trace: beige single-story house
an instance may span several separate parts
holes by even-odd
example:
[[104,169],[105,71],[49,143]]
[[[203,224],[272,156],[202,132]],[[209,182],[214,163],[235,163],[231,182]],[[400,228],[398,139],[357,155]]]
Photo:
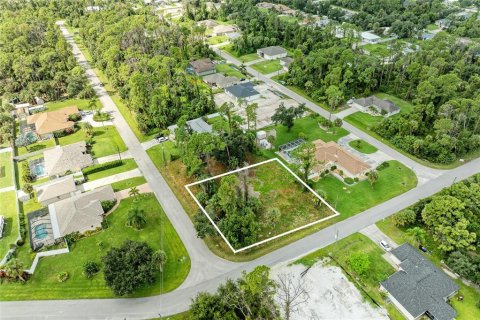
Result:
[[217,73],[215,74],[211,74],[204,77],[203,76],[203,81],[209,85],[212,86],[219,88],[223,88],[239,83],[240,81],[241,80],[236,77],[232,76],[225,76],[222,74]]
[[271,60],[283,58],[287,56],[287,51],[283,48],[279,46],[272,46],[263,48],[257,50],[257,54],[261,57],[267,60]]
[[348,176],[353,177],[358,177],[363,175],[372,168],[361,159],[340,146],[335,141],[325,142],[320,139],[313,142],[316,148],[315,155],[316,160],[322,163],[316,168],[317,172],[335,165]]
[[54,239],[59,239],[73,232],[83,233],[90,230],[94,230],[100,227],[105,213],[100,202],[115,200],[116,196],[111,186],[108,185],[103,187],[80,194],[74,196],[51,204],[48,207],[50,217],[52,226],[52,230]]
[[215,65],[212,60],[208,58],[203,58],[205,59],[200,59],[189,62],[189,63],[186,68],[186,72],[190,74],[194,74],[198,76],[203,76],[216,73],[216,70]]
[[37,197],[37,201],[41,203],[43,206],[47,206],[52,203],[68,198],[72,196],[77,192],[77,188],[72,175],[67,176],[52,180],[44,184],[33,187],[36,191]]
[[44,152],[45,174],[51,177],[62,176],[68,173],[73,173],[93,164],[93,157],[88,153],[85,141],[81,141],[79,142],[64,146],[57,146]]
[[208,29],[212,29],[217,26],[218,26],[218,22],[214,21],[216,20],[209,19],[205,19],[207,20],[202,20],[197,22],[197,25],[200,26],[204,26]]
[[226,35],[230,33],[233,33],[238,31],[238,27],[234,25],[218,25],[213,28],[212,36],[219,36]]
[[38,113],[31,115],[27,117],[27,124],[34,125],[37,136],[41,139],[48,139],[53,137],[55,132],[59,132],[71,130],[72,132],[74,129],[74,122],[68,119],[73,115],[79,115],[79,109],[75,106],[70,106],[58,110],[47,112]]

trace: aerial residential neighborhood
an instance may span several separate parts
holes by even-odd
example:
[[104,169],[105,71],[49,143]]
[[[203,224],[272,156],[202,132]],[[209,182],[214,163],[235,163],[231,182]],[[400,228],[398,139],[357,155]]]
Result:
[[473,0],[398,1],[394,0],[211,0],[56,0],[10,1],[0,1],[0,319],[169,319],[173,320],[272,319],[298,320],[323,319],[410,319],[480,320],[480,2]]

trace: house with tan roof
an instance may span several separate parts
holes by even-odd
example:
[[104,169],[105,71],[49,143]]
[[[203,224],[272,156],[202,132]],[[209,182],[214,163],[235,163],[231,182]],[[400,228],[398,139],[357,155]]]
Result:
[[79,114],[79,109],[75,106],[70,106],[58,110],[47,112],[38,113],[31,115],[27,117],[27,124],[34,126],[37,136],[41,139],[48,139],[53,137],[55,132],[69,131],[73,131],[75,122],[70,120],[69,120],[71,116]]
[[313,142],[316,148],[315,157],[321,164],[316,168],[319,172],[324,169],[329,168],[335,165],[339,169],[343,171],[345,175],[352,177],[358,177],[365,174],[371,167],[361,159],[341,147],[335,141],[325,142],[319,139]]
[[37,201],[41,203],[43,206],[47,206],[52,203],[68,198],[72,196],[77,192],[77,188],[72,174],[64,177],[52,180],[44,184],[33,187],[36,191]]
[[238,31],[238,27],[234,25],[218,25],[213,28],[212,36],[219,36],[226,35],[230,33],[233,33]]
[[198,76],[203,76],[211,74],[216,73],[216,70],[215,65],[211,59],[207,58],[202,58],[204,59],[200,59],[189,62],[189,63],[186,68],[186,72],[190,74],[194,74]]
[[111,186],[108,185],[103,187],[96,189],[50,204],[48,208],[52,227],[52,231],[54,239],[59,239],[73,232],[83,233],[90,230],[94,230],[100,228],[105,213],[102,207],[102,202],[115,200],[116,196]]
[[44,152],[45,174],[51,177],[57,176],[63,176],[69,172],[73,173],[78,171],[93,164],[93,157],[88,153],[85,141],[81,141],[79,142],[64,146],[57,146]]

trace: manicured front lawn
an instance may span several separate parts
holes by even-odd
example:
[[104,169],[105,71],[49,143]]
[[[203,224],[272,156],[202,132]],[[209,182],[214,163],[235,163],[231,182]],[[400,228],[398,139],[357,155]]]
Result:
[[141,177],[137,177],[131,178],[116,182],[111,184],[112,187],[115,192],[123,190],[132,188],[133,187],[145,184],[146,182],[145,178],[143,176]]
[[[480,309],[475,305],[480,299],[480,292],[474,288],[465,285],[459,280],[454,280],[460,287],[459,293],[456,295],[460,295],[464,297],[464,301],[458,301],[455,296],[451,298],[450,302],[454,308],[458,313],[456,319],[461,320],[480,319]],[[375,224],[388,236],[398,244],[402,244],[407,242],[415,246],[413,239],[406,234],[406,228],[402,228],[396,227],[393,221],[393,217],[388,218],[380,221]],[[430,255],[421,254],[439,267],[441,267],[441,261],[444,257],[442,252],[438,250],[438,246],[433,239],[430,234],[427,233],[426,240],[424,245],[432,252]]]
[[252,53],[239,56],[238,53],[233,50],[233,47],[230,43],[229,45],[223,46],[221,49],[225,51],[233,56],[239,60],[243,62],[249,62],[254,61],[260,59],[260,58],[256,53]]
[[[168,163],[172,162],[172,158],[178,158],[180,151],[175,148],[175,143],[168,141],[161,144],[155,146],[147,150],[147,153],[158,169],[164,166],[164,159]],[[163,147],[163,152],[162,150]]]
[[[348,135],[348,131],[342,128],[335,128],[335,133],[330,129],[327,131],[319,126],[319,121],[321,117],[320,115],[313,116],[309,115],[295,120],[294,125],[289,132],[286,126],[280,125],[274,126],[276,133],[276,139],[274,143],[275,147],[276,147],[299,138],[299,136],[304,135],[304,139],[308,141],[313,141],[319,139],[321,139],[326,142],[333,141],[337,141],[342,137]],[[272,128],[270,127],[264,129],[267,131]]]
[[263,74],[269,74],[277,71],[282,70],[282,66],[280,64],[279,60],[267,60],[265,61],[259,62],[255,64],[251,65],[252,68],[259,72]]
[[[370,302],[373,300],[387,309],[391,318],[396,319],[403,319],[400,313],[394,308],[389,307],[387,303],[381,296],[379,289],[380,282],[385,280],[396,271],[382,256],[385,252],[368,238],[360,233],[355,233],[328,246],[312,253],[296,261],[295,263],[300,263],[306,266],[311,266],[320,260],[328,257],[332,258],[331,264],[341,266],[344,272],[347,276],[360,290],[363,296]],[[363,253],[369,256],[370,265],[367,272],[362,275],[356,274],[349,265],[348,260],[353,253]]]
[[364,153],[365,154],[369,154],[377,152],[378,150],[377,148],[371,145],[367,142],[363,140],[359,139],[358,140],[354,140],[349,142],[349,146],[360,152]]
[[245,78],[247,78],[247,76],[241,73],[236,66],[230,64],[224,63],[220,63],[222,64],[218,64],[215,66],[217,73],[221,73],[225,75],[226,76],[232,76],[236,77],[240,79]]
[[413,171],[396,160],[388,161],[389,165],[388,167],[378,171],[379,177],[377,183],[372,186],[366,179],[351,186],[348,186],[333,176],[329,175],[314,183],[314,189],[326,191],[327,196],[327,201],[343,215],[349,216],[361,212],[407,191],[413,188],[417,185],[417,178]]
[[[113,126],[105,126],[101,127],[93,128],[93,134],[92,155],[96,158],[98,158],[123,152],[127,150],[126,146],[115,127]],[[77,131],[71,134],[58,138],[59,144],[63,146],[66,145],[81,141],[86,141],[87,139],[85,131],[82,129],[78,129]]]
[[14,185],[13,175],[12,170],[13,162],[12,157],[12,153],[10,152],[2,152],[4,153],[0,153],[0,189]]
[[0,215],[3,215],[5,220],[5,224],[3,232],[3,236],[0,240],[0,260],[2,259],[10,248],[10,244],[14,244],[19,234],[18,227],[18,216],[16,204],[16,200],[15,191],[6,192],[0,193]]
[[118,161],[114,161],[101,164],[94,165],[89,167],[82,170],[85,177],[89,182],[95,180],[116,174],[129,171],[137,168],[136,162],[132,159],[125,159],[120,162]]
[[95,101],[95,107],[92,108],[90,105],[90,100],[86,99],[66,99],[60,101],[50,102],[46,103],[47,110],[45,111],[54,111],[65,107],[72,106],[76,106],[81,110],[85,110],[100,109],[102,106],[99,100],[97,98]]
[[22,155],[42,150],[53,147],[57,144],[55,144],[55,140],[56,139],[52,138],[51,139],[38,141],[28,146],[28,150],[26,147],[16,147],[16,154],[18,155]]
[[[167,262],[164,268],[163,285],[160,281],[160,274],[158,274],[154,285],[143,287],[130,297],[148,296],[168,292],[178,287],[184,280],[188,274],[190,267],[190,260],[187,252],[177,233],[164,213],[156,199],[152,194],[142,196],[134,205],[144,210],[147,218],[146,228],[138,231],[126,226],[126,222],[128,211],[135,201],[133,198],[123,199],[116,210],[106,218],[109,227],[96,234],[82,239],[73,245],[70,253],[51,257],[42,258],[33,276],[26,284],[12,283],[2,285],[0,300],[20,300],[94,298],[109,298],[113,297],[111,290],[106,287],[102,271],[91,279],[87,279],[83,274],[83,264],[88,261],[94,261],[101,264],[102,258],[110,248],[119,246],[127,239],[147,242],[154,250],[163,249],[167,254]],[[69,272],[69,279],[63,283],[57,282],[57,275],[61,272]]]
[[21,202],[19,204],[20,212],[21,212],[25,214],[27,214],[27,213],[41,209],[42,207],[41,203],[38,202],[36,197],[34,197],[29,200],[24,202],[19,201]]

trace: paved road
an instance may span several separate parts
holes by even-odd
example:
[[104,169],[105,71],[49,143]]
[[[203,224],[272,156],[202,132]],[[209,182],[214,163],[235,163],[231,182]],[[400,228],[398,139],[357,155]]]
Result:
[[[423,198],[430,196],[456,181],[465,179],[480,170],[480,159],[475,160],[453,170],[447,171],[422,185],[379,205],[324,229],[250,262],[241,264],[229,263],[214,256],[200,240],[196,239],[192,225],[182,207],[153,164],[103,88],[95,86],[102,103],[106,109],[116,113],[115,124],[165,211],[180,235],[188,250],[192,260],[192,270],[187,279],[179,289],[160,296],[134,299],[99,299],[44,301],[0,302],[0,319],[143,319],[178,313],[187,309],[193,297],[200,291],[214,291],[221,282],[228,278],[234,278],[240,275],[243,270],[250,270],[261,264],[271,266],[293,260],[361,230],[381,219],[385,218]],[[92,83],[98,83],[98,80],[88,65],[66,30],[62,28],[63,33],[72,45],[76,56],[87,69],[87,73]]]
[[[420,184],[422,184],[433,178],[438,177],[444,170],[433,169],[422,165],[413,160],[390,147],[361,130],[350,124],[345,121],[343,123],[343,127],[350,132],[378,148],[392,158],[397,160],[413,170],[416,174]],[[284,86],[271,79],[267,76],[260,73],[252,68],[247,63],[246,68],[247,72],[253,75],[270,86],[292,98],[300,103],[304,103],[311,110],[327,118],[329,117],[329,112],[307,99],[303,97]],[[238,66],[242,65],[242,62],[224,51],[222,51],[218,48],[211,48],[220,56]],[[332,115],[333,120],[337,115]]]

